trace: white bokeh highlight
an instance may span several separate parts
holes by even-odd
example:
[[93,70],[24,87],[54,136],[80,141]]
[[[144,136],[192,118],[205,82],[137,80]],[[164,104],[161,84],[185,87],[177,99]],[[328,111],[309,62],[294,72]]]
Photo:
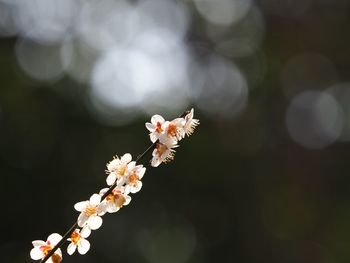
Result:
[[286,115],[286,123],[288,131],[291,137],[295,142],[304,147],[310,149],[321,149],[330,145],[336,141],[341,134],[343,126],[344,119],[342,110],[335,98],[327,92],[315,91],[305,91],[295,97],[289,105]]

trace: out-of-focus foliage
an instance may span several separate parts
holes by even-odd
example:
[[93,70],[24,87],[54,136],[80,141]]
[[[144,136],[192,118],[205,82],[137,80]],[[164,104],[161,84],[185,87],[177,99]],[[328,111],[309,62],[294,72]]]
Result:
[[64,256],[64,262],[175,262],[305,262],[348,262],[350,258],[350,147],[350,36],[350,1],[346,0],[143,0],[83,0],[0,0],[0,161],[2,214],[1,262],[28,262],[32,239],[43,239],[53,232],[64,233],[78,216],[72,207],[76,202],[85,199],[105,186],[105,164],[113,155],[131,152],[135,157],[148,147],[149,139],[144,124],[156,112],[171,119],[192,106],[201,123],[193,136],[183,141],[173,162],[155,169],[148,169],[144,178],[142,191],[134,196],[130,205],[116,214],[105,217],[104,226],[90,237],[92,248],[86,256]]

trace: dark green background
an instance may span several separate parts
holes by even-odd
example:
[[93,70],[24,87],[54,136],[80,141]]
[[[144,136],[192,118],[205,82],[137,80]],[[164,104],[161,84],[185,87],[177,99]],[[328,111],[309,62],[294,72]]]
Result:
[[[268,70],[263,81],[249,93],[249,103],[240,115],[232,119],[209,118],[198,110],[194,113],[202,122],[193,136],[182,141],[173,162],[155,169],[148,169],[144,178],[142,191],[135,195],[129,205],[116,214],[104,216],[104,225],[89,238],[92,245],[87,255],[64,256],[63,262],[183,262],[184,257],[189,262],[230,262],[309,263],[348,262],[350,258],[350,185],[349,144],[337,142],[321,150],[308,150],[298,145],[290,138],[285,125],[285,115],[288,103],[281,90],[280,77],[282,67],[288,59],[302,52],[314,52],[324,54],[334,63],[342,82],[350,81],[350,0],[314,1],[307,11],[299,16],[276,15],[266,11],[262,0],[257,2],[264,16],[266,29],[261,51],[265,55]],[[13,53],[15,38],[0,40],[0,65],[1,75],[0,102],[0,124],[1,224],[0,262],[30,262],[31,240],[44,239],[52,232],[64,233],[74,221],[78,214],[72,207],[76,202],[87,199],[105,185],[105,165],[114,155],[129,152],[135,157],[149,146],[149,140],[144,124],[152,116],[144,115],[126,126],[111,127],[100,124],[92,117],[79,96],[78,91],[85,88],[67,77],[50,86],[31,80],[20,72]],[[196,43],[204,44],[209,54],[216,52],[202,30],[200,19],[195,19],[188,34],[188,44],[196,48]],[[57,92],[62,88],[73,87],[71,92]],[[235,62],[243,67],[246,60],[242,59]],[[174,112],[169,118],[173,118],[182,112]],[[149,156],[143,160],[148,164]]]

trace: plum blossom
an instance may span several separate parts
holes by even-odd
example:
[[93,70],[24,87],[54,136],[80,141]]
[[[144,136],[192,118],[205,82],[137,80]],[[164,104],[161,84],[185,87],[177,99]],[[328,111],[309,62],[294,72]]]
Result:
[[193,133],[196,126],[199,125],[199,120],[197,119],[193,119],[194,114],[194,110],[193,107],[190,111],[184,118],[185,119],[184,130],[187,136],[189,136]]
[[[126,191],[125,187],[121,186],[118,186],[114,188],[110,194],[108,194],[103,202],[103,206],[105,207],[106,212],[110,213],[114,213],[124,206],[129,204],[131,200],[131,198]],[[100,191],[100,195],[104,195],[108,190],[108,188],[105,188]]]
[[125,192],[128,192],[135,193],[141,190],[142,184],[141,180],[144,174],[145,174],[146,168],[143,167],[143,165],[134,165],[134,167],[130,167],[130,171],[125,183],[126,183],[126,188]]
[[156,114],[151,117],[151,123],[147,122],[145,125],[146,127],[150,132],[149,137],[150,135],[150,139],[153,143],[156,142],[161,134],[164,134],[165,129],[165,125],[169,124],[167,123],[166,123],[164,118],[160,115]]
[[[107,185],[112,186],[117,180],[117,184],[122,184],[124,181],[128,173],[128,166],[132,159],[132,158],[131,154],[127,153],[120,158],[116,156],[112,161],[107,164],[107,173],[109,173],[106,180],[107,184]],[[131,166],[134,164],[130,164]]]
[[[177,118],[167,123],[165,131],[166,135],[171,139],[175,141],[180,141],[183,137],[184,139],[185,133],[184,126],[186,122],[184,118]],[[165,142],[163,141],[159,140],[163,143]]]
[[175,150],[172,148],[175,148],[179,146],[175,144],[171,145],[167,145],[162,143],[157,143],[155,148],[152,153],[153,158],[152,158],[151,162],[151,166],[156,167],[160,165],[163,161],[165,163],[170,161],[174,159]]
[[[41,260],[45,258],[53,248],[62,238],[61,234],[53,233],[47,239],[47,241],[37,240],[33,241],[32,243],[34,247],[30,252],[30,255],[33,260]],[[51,263],[57,263],[61,262],[62,258],[62,253],[60,249],[57,249],[55,252],[46,262]]]
[[101,216],[105,213],[104,208],[101,204],[100,206],[101,200],[101,196],[97,194],[93,194],[90,198],[90,200],[86,201],[79,202],[74,205],[74,207],[77,211],[81,212],[79,216],[77,221],[79,227],[84,227],[86,224],[90,229],[94,230],[98,229],[102,224],[102,220]]
[[90,235],[91,231],[89,227],[85,226],[85,227],[80,230],[81,229],[75,229],[71,235],[67,240],[72,242],[68,245],[67,250],[68,255],[72,255],[76,250],[78,247],[78,252],[82,255],[86,254],[90,248],[90,244],[88,240],[84,239],[86,238]]

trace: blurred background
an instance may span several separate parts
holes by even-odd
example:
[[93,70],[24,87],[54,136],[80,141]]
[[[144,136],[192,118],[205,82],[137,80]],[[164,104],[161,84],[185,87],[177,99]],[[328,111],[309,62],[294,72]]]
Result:
[[[0,147],[1,201],[5,203],[1,213],[2,231],[0,249],[0,262],[30,262],[31,240],[44,239],[52,232],[64,234],[79,214],[72,207],[77,201],[85,200],[105,186],[105,165],[114,155],[129,152],[135,157],[146,149],[150,143],[144,124],[156,112],[171,120],[193,106],[201,123],[193,136],[182,141],[174,161],[157,169],[149,168],[143,180],[143,190],[134,196],[131,204],[116,214],[105,216],[102,228],[94,232],[89,239],[92,245],[87,255],[64,256],[63,262],[132,262],[167,263],[232,262],[307,263],[349,262],[350,258],[350,35],[350,1],[346,0],[124,0],[0,0]],[[148,164],[149,154],[142,162]]]

